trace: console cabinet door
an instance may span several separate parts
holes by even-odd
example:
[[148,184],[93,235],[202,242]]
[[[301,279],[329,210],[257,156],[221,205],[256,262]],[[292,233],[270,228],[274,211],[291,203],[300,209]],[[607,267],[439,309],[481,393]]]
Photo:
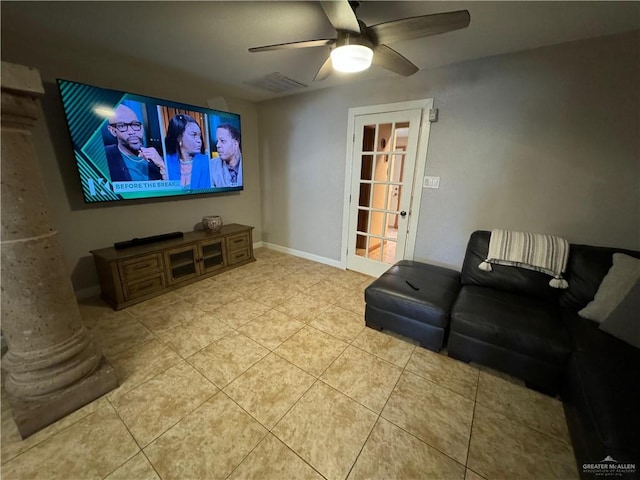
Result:
[[200,273],[204,274],[209,273],[222,268],[227,264],[226,259],[226,252],[224,247],[225,243],[223,238],[219,238],[215,240],[205,241],[199,243],[200,261]]
[[197,244],[187,246],[174,248],[164,252],[167,277],[167,283],[170,285],[196,277],[200,275],[199,266],[199,250]]

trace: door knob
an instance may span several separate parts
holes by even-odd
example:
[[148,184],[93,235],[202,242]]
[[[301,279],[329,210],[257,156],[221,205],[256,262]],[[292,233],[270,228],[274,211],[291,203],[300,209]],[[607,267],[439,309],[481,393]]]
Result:
[[407,212],[403,210],[403,211],[400,212],[400,216],[404,218],[407,214]]

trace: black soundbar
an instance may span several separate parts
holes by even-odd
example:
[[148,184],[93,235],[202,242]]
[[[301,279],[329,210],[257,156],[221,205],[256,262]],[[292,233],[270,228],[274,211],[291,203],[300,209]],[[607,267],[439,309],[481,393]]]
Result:
[[118,242],[114,243],[114,249],[123,249],[131,247],[143,245],[152,243],[164,241],[172,239],[183,238],[184,235],[183,232],[172,232],[170,233],[162,234],[154,236],[139,238],[134,238],[128,241]]

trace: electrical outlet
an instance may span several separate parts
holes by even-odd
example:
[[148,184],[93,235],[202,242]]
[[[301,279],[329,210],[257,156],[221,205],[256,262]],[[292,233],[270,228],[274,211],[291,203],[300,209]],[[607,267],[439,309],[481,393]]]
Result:
[[424,178],[423,187],[426,188],[435,188],[435,189],[439,188],[440,177],[436,176],[425,176]]

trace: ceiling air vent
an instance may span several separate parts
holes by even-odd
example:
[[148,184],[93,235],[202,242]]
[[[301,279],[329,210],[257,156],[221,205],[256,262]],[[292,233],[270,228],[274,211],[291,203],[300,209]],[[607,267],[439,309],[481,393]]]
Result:
[[246,85],[276,93],[284,93],[295,89],[307,87],[308,85],[304,84],[285,76],[278,72],[274,72],[265,76],[252,81],[244,82]]

